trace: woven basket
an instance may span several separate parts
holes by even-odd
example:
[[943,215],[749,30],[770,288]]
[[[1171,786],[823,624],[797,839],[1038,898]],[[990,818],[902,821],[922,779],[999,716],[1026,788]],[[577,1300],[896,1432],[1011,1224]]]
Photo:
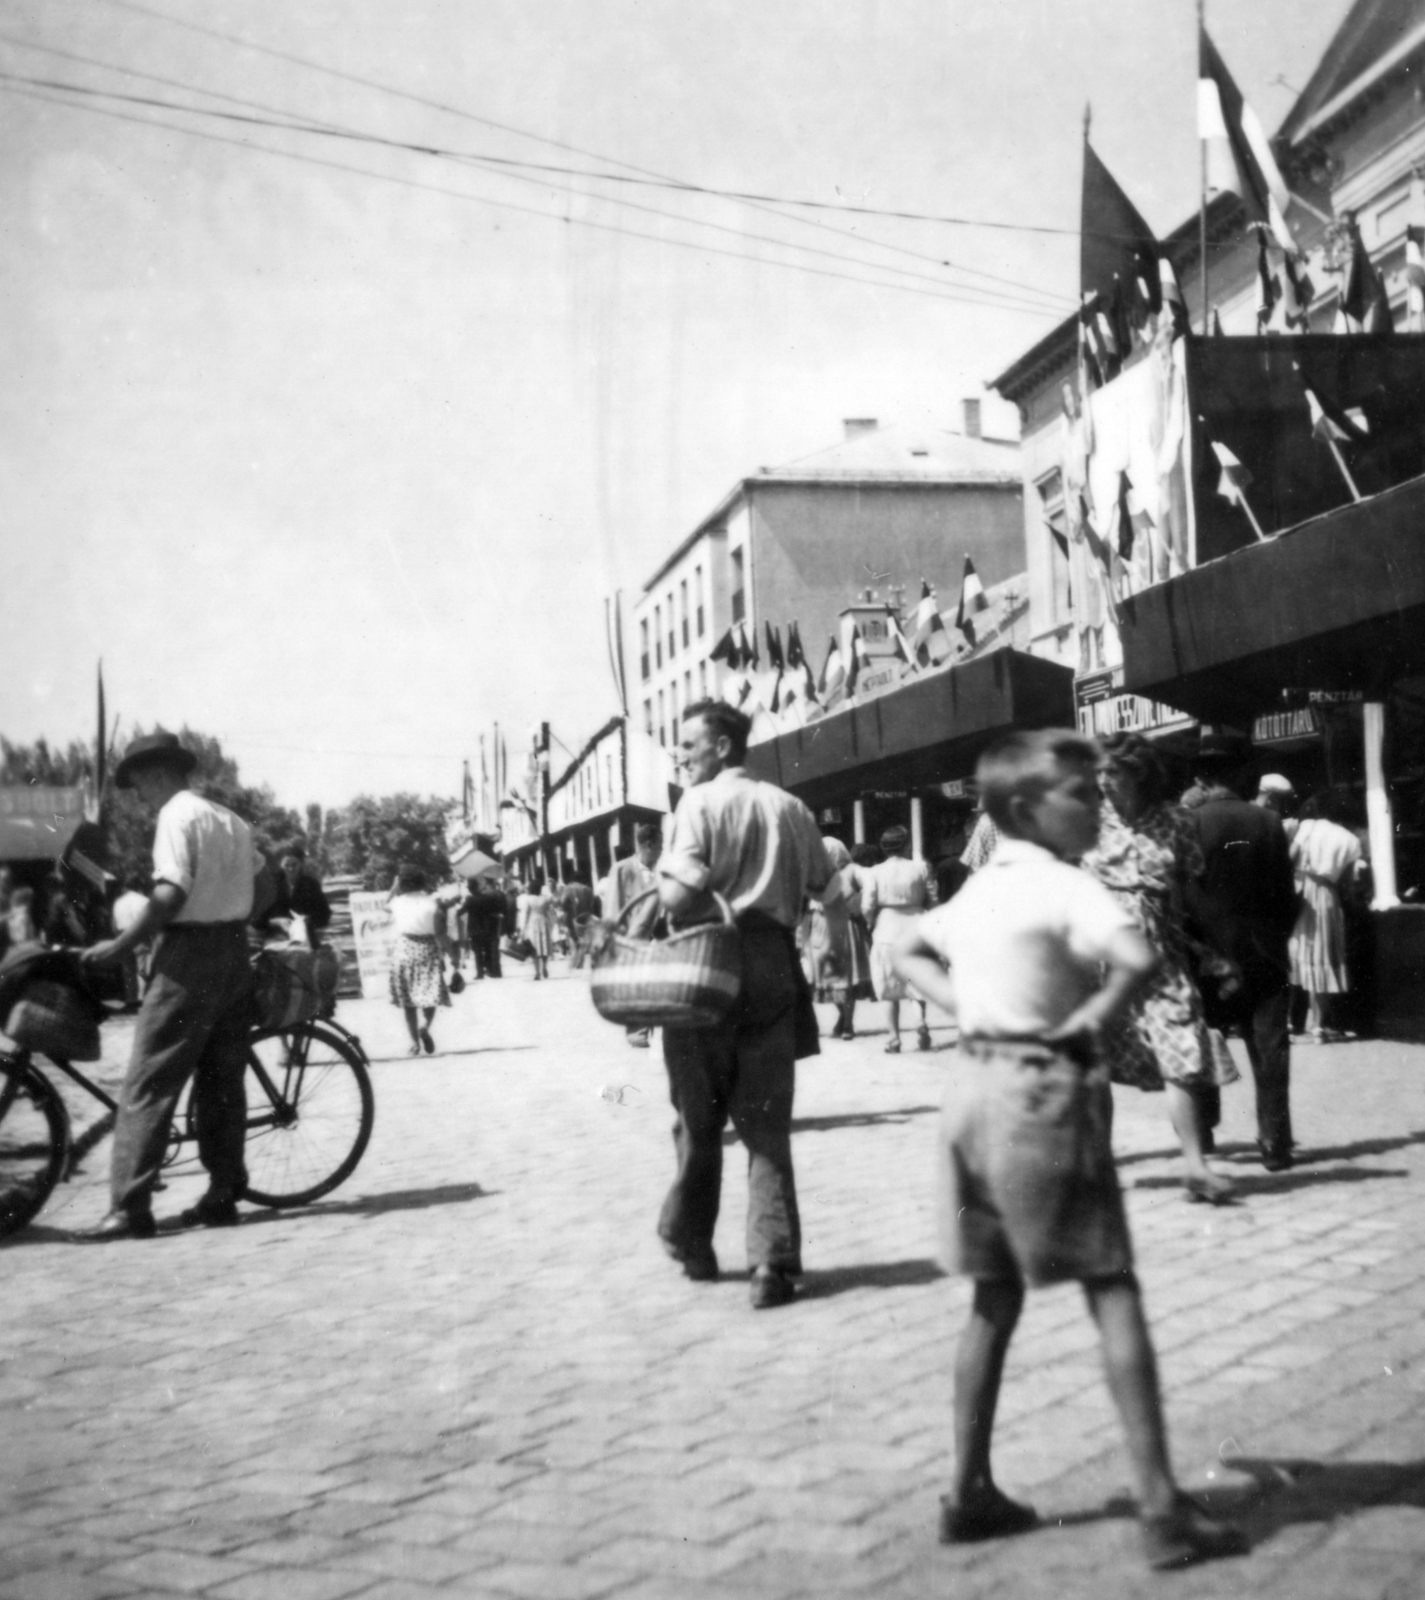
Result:
[[36,980],[27,984],[19,1001],[12,1007],[4,1029],[6,1035],[19,1047],[65,1061],[97,1061],[101,1055],[99,1027],[94,1007],[72,987],[58,982]]
[[720,1025],[735,1002],[741,989],[741,942],[728,903],[720,896],[715,896],[723,921],[678,931],[661,940],[636,939],[621,929],[635,908],[658,891],[652,888],[629,903],[615,923],[605,926],[591,941],[591,991],[595,1007],[606,1020],[629,1027],[671,1026],[689,1029],[709,1029]]

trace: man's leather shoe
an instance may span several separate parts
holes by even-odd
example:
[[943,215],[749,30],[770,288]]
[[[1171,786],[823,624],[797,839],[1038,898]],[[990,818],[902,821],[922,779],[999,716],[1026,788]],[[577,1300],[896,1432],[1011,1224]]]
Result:
[[96,1227],[83,1231],[82,1238],[98,1242],[127,1238],[144,1239],[154,1238],[157,1230],[155,1219],[148,1209],[127,1211],[121,1209],[109,1212]]
[[178,1219],[178,1225],[183,1228],[204,1227],[225,1227],[236,1226],[241,1221],[236,1201],[215,1199],[205,1195],[195,1204],[181,1213]]
[[942,1496],[940,1503],[939,1542],[943,1544],[975,1542],[1019,1534],[1034,1528],[1039,1520],[1033,1508],[1015,1502],[992,1485],[987,1492],[962,1502],[956,1502],[949,1496]]
[[1261,1161],[1265,1170],[1272,1173],[1289,1170],[1294,1166],[1294,1157],[1290,1148],[1275,1151],[1262,1148],[1261,1153]]
[[796,1285],[790,1275],[778,1269],[762,1266],[753,1271],[750,1283],[750,1302],[753,1309],[770,1309],[786,1305],[797,1299]]

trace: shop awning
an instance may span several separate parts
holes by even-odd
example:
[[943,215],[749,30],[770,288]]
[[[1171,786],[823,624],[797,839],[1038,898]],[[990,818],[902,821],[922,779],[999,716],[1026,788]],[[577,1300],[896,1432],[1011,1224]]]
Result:
[[754,776],[781,784],[814,807],[842,803],[867,790],[907,789],[971,775],[979,753],[997,737],[1016,727],[1074,726],[1073,676],[1069,668],[1008,648],[912,681],[889,693],[749,748],[747,766]]
[[1425,477],[1418,478],[1366,500],[1324,514],[1267,543],[1255,544],[1135,595],[1121,605],[1125,691],[1173,705],[1206,721],[1242,724],[1281,700],[1283,690],[1382,692],[1389,679],[1425,671]]

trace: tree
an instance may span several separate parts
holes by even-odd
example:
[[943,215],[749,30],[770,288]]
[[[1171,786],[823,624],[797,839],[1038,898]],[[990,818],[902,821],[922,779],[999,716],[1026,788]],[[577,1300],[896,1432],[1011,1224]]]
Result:
[[330,815],[326,841],[334,871],[360,876],[367,889],[389,888],[399,866],[412,866],[426,875],[431,882],[438,882],[449,874],[450,866],[445,847],[445,823],[455,804],[450,801],[404,793],[384,797],[360,796],[341,811]]
[[42,737],[32,746],[15,745],[0,736],[0,786],[38,785],[68,787],[88,782],[92,776],[93,759],[89,747],[80,741],[73,741],[63,750],[52,749]]

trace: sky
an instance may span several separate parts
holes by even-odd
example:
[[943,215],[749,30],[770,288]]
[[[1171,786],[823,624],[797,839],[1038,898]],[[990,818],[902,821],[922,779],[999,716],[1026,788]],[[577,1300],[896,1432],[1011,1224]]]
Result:
[[[620,589],[627,610],[660,559],[745,475],[835,444],[846,416],[958,429],[960,407],[1073,307],[1084,105],[1097,151],[1160,235],[1196,209],[1196,20],[1192,0],[700,0],[303,0],[8,0],[0,9],[0,471],[0,733],[13,742],[93,737],[96,663],[123,728],[186,725],[220,737],[244,776],[295,808],[405,790],[450,796],[498,722],[515,760],[537,721],[551,722],[558,761],[618,710],[606,648],[605,601]],[[1347,0],[1209,0],[1207,27],[1268,130],[1280,123],[1349,8]],[[1005,227],[790,208],[533,169],[532,163]],[[134,103],[136,98],[355,132],[360,142]],[[985,431],[1016,437],[1014,408],[987,395]]]

